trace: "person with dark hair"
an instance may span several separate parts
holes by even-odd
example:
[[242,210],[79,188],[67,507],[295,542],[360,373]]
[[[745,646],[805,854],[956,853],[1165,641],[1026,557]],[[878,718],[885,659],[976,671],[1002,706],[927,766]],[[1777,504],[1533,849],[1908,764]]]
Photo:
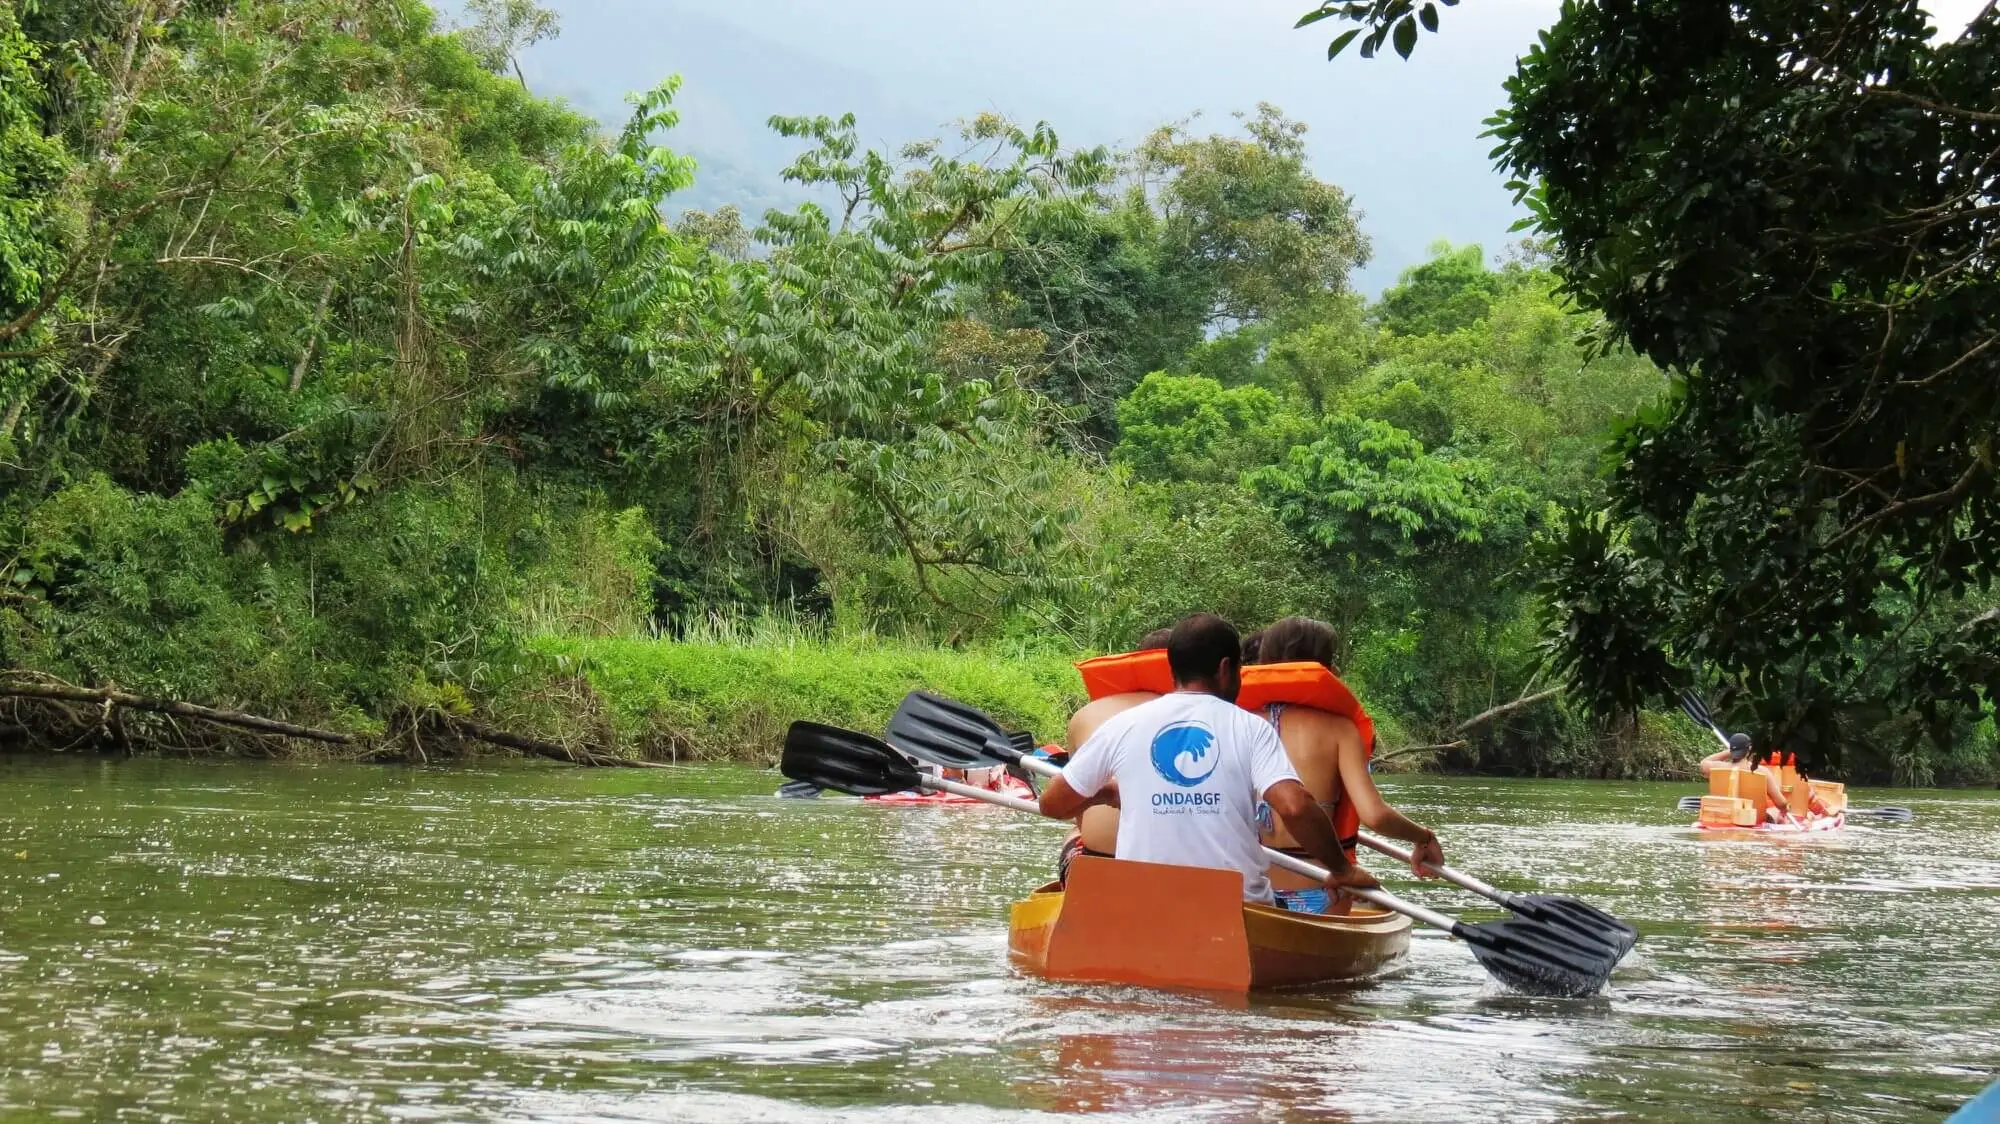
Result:
[[[1059,850],[1057,865],[1058,882],[1066,882],[1069,864],[1078,854],[1111,857],[1118,830],[1118,813],[1115,806],[1099,804],[1086,809],[1077,821],[1077,830],[1066,839]],[[1108,695],[1092,700],[1074,714],[1068,724],[1066,745],[1073,749],[1082,745],[1110,718],[1161,696],[1157,692],[1134,690]],[[1167,648],[1172,629],[1159,627],[1140,638],[1135,651],[1154,651]]]
[[1260,798],[1284,824],[1304,852],[1329,868],[1328,891],[1375,887],[1377,883],[1341,850],[1331,821],[1300,782],[1270,725],[1233,704],[1240,685],[1241,641],[1234,627],[1213,614],[1198,614],[1176,625],[1166,646],[1175,690],[1110,718],[1078,748],[1039,799],[1044,816],[1068,819],[1101,802],[1121,807],[1115,852],[1120,859],[1235,870],[1242,875],[1245,900],[1269,904],[1274,898],[1258,836],[1257,811]]
[[1246,648],[1246,663],[1313,662],[1333,670],[1336,636],[1332,627],[1318,620],[1301,616],[1290,616],[1275,622],[1259,633],[1268,649],[1262,646],[1254,657]]
[[1243,661],[1246,666],[1258,662],[1260,650],[1265,636],[1264,630],[1259,630],[1243,638]]
[[[1261,717],[1276,731],[1291,763],[1304,785],[1328,815],[1338,822],[1344,803],[1354,810],[1348,828],[1360,825],[1413,844],[1413,871],[1424,878],[1432,876],[1423,867],[1444,864],[1444,855],[1434,832],[1402,815],[1382,797],[1369,772],[1370,747],[1363,744],[1359,729],[1352,719],[1303,704],[1277,702],[1263,707]],[[1258,664],[1315,663],[1332,672],[1336,637],[1331,625],[1296,615],[1279,621],[1266,628]],[[1334,905],[1323,889],[1304,878],[1275,867],[1270,874],[1279,902],[1301,912],[1325,912]],[[1293,851],[1298,845],[1281,824],[1260,809],[1260,820],[1267,846]],[[1341,839],[1343,847],[1355,846],[1354,839]]]
[[1772,823],[1785,823],[1790,816],[1789,805],[1780,780],[1774,771],[1756,760],[1753,739],[1746,733],[1739,732],[1730,736],[1728,747],[1702,760],[1698,765],[1704,778],[1720,767],[1748,770],[1764,777],[1769,803],[1764,810],[1764,817]]

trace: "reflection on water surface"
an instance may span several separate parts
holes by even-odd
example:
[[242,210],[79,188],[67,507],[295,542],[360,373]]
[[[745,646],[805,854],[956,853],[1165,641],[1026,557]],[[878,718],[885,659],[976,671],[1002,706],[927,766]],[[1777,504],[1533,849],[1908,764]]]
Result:
[[[1419,818],[1439,824],[1455,861],[1504,885],[1577,892],[1639,923],[1646,937],[1602,1000],[1533,1001],[1497,991],[1461,947],[1426,933],[1399,974],[1371,985],[1225,1002],[1132,989],[1056,985],[1015,975],[1005,965],[1004,906],[1045,878],[1059,829],[1002,811],[774,800],[774,775],[735,767],[637,774],[530,768],[472,771],[145,762],[10,761],[0,773],[0,1114],[60,1119],[716,1121],[997,1120],[1110,1112],[1141,1120],[1331,1119],[1938,1120],[2000,1073],[2000,802],[1985,794],[1897,793],[1919,822],[1790,840],[1702,837],[1685,829],[1671,786],[1420,779],[1387,782]],[[1412,896],[1482,917],[1478,899],[1426,889]]]

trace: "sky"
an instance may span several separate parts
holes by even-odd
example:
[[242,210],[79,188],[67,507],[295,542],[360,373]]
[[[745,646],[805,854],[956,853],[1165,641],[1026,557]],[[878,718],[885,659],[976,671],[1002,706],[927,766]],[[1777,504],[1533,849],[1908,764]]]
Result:
[[[1559,0],[1474,0],[1443,11],[1442,34],[1424,36],[1411,60],[1324,57],[1332,23],[1292,30],[1312,0],[1006,0],[540,0],[561,15],[562,36],[530,49],[522,65],[533,90],[563,97],[612,124],[623,119],[623,95],[679,73],[683,123],[666,142],[698,160],[697,184],[683,202],[705,208],[734,201],[752,216],[800,198],[777,174],[797,148],[763,125],[772,114],[857,114],[864,142],[893,149],[910,140],[940,135],[954,121],[991,109],[1024,123],[1046,120],[1070,146],[1131,144],[1158,125],[1190,118],[1204,131],[1232,131],[1231,114],[1269,101],[1306,124],[1314,172],[1353,194],[1375,256],[1353,279],[1363,292],[1378,293],[1440,240],[1480,243],[1491,256],[1503,251],[1519,211],[1490,160],[1482,122],[1505,100],[1502,85],[1517,57],[1558,13]],[[1925,5],[1949,35],[1962,28],[1985,0],[1935,0]]]

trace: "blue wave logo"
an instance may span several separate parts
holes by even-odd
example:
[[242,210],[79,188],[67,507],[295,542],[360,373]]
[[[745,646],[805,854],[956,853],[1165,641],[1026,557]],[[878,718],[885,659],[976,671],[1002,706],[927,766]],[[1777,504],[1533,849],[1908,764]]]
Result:
[[1152,764],[1161,777],[1171,783],[1183,787],[1194,787],[1201,784],[1213,773],[1218,760],[1214,735],[1206,726],[1186,721],[1168,726],[1158,732],[1151,743],[1150,755]]

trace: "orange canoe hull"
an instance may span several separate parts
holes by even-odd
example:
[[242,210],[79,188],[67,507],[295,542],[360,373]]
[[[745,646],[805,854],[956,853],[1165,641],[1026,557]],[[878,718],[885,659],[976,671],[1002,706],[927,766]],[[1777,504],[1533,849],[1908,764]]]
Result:
[[1242,902],[1242,882],[1236,872],[1082,857],[1072,863],[1067,891],[1048,886],[1011,908],[1009,956],[1025,969],[1048,978],[1136,984],[1161,988],[1236,992],[1364,979],[1389,969],[1408,952],[1411,922],[1400,915],[1363,906],[1347,917],[1304,914]]

